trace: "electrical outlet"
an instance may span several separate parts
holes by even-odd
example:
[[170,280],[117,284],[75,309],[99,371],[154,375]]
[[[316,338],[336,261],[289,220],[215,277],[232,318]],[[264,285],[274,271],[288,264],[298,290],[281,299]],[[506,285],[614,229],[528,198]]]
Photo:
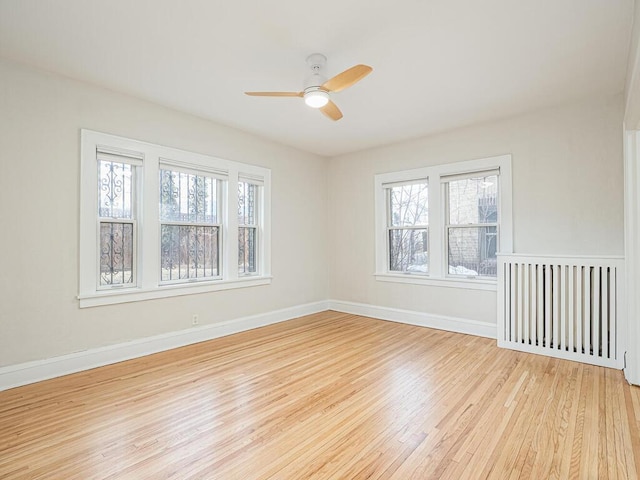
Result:
[[192,325],[194,325],[194,326],[199,324],[199,316],[197,314],[193,314],[192,317]]

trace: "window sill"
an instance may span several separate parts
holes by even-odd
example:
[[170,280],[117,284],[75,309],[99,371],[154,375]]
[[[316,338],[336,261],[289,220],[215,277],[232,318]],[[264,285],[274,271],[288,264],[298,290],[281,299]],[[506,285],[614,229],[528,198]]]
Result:
[[257,286],[270,284],[272,280],[272,276],[262,276],[258,277],[247,277],[234,280],[219,280],[194,284],[194,283],[162,285],[152,289],[146,289],[138,288],[125,290],[117,289],[88,294],[78,295],[79,307],[82,308],[132,302],[154,299],[171,297],[194,294]]
[[409,274],[376,273],[375,277],[377,281],[433,286],[451,288],[457,288],[471,290],[476,290],[497,291],[497,282],[492,280],[456,278],[449,277],[445,278],[435,278],[422,275]]

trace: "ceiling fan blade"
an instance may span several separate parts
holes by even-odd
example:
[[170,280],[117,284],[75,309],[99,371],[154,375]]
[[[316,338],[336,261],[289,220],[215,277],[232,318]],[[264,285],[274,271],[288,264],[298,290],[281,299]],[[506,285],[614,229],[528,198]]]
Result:
[[324,115],[333,120],[336,121],[343,117],[342,113],[335,103],[329,101],[325,106],[320,108],[320,110]]
[[261,96],[282,97],[303,97],[303,92],[243,92],[247,95],[252,96]]
[[366,76],[372,71],[372,67],[360,64],[348,69],[328,80],[321,87],[331,92],[338,92],[347,88],[358,82]]

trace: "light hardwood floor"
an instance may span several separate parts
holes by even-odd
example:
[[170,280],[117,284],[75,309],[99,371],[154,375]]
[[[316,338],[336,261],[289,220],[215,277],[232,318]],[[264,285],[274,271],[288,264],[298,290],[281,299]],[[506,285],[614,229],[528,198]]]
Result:
[[482,479],[486,478],[561,479],[637,479],[640,468],[640,388],[628,386],[619,371],[499,349],[492,340],[332,312],[325,312],[276,325],[0,393],[0,479],[296,479]]

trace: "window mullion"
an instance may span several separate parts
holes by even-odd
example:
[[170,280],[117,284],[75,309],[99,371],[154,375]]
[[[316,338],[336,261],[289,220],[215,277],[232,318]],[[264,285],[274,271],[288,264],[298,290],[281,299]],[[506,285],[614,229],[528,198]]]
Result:
[[469,228],[490,227],[498,227],[500,223],[478,223],[470,224],[472,223],[462,224],[454,224],[448,223],[444,226],[448,229],[449,228]]
[[223,215],[222,244],[222,267],[223,277],[231,280],[239,279],[238,264],[238,239],[239,233],[238,229],[239,225],[238,218],[238,178],[239,172],[236,170],[230,170],[226,188],[223,194],[225,200],[222,202],[224,206],[222,214]]
[[220,223],[211,223],[195,222],[173,221],[165,220],[161,220],[160,223],[162,225],[170,225],[183,226],[206,227],[221,227]]
[[140,212],[138,246],[138,270],[140,274],[138,281],[138,286],[144,289],[156,288],[160,280],[160,250],[159,246],[160,226],[157,221],[159,217],[159,159],[156,152],[150,152],[145,159],[144,172],[139,183],[140,189],[140,200],[144,199],[138,211]]
[[444,195],[442,185],[438,178],[433,178],[429,177],[429,184],[428,198],[429,204],[429,227],[428,231],[429,239],[429,268],[430,276],[437,277],[442,277],[444,273],[444,265],[446,261],[444,237],[443,233],[444,215]]
[[[387,227],[388,232],[389,231],[394,230],[424,230],[428,228],[430,226],[427,224],[417,224],[419,225],[403,226],[391,226]],[[247,225],[245,226],[249,227],[252,225]]]

